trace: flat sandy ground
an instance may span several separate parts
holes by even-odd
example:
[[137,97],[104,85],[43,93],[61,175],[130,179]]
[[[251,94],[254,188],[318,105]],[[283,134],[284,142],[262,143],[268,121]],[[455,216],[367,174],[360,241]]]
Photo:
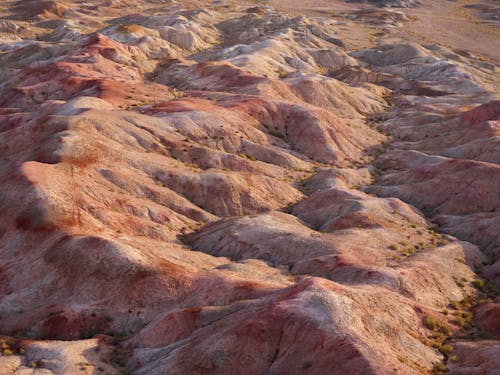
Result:
[[425,41],[432,43],[436,43],[456,49],[460,49],[475,52],[492,59],[498,63],[500,62],[500,29],[493,26],[482,23],[474,13],[463,7],[465,5],[479,3],[479,1],[461,0],[455,2],[447,1],[423,1],[423,6],[419,8],[415,8],[408,10],[408,15],[413,15],[417,17],[415,21],[408,24],[405,30],[408,40]]
[[[481,3],[481,0],[465,0],[451,1],[421,0],[421,6],[416,8],[408,8],[403,10],[412,20],[406,24],[401,36],[403,39],[428,44],[438,44],[455,49],[464,50],[477,53],[484,56],[486,60],[492,60],[500,64],[500,28],[482,22],[474,12],[464,7],[466,5]],[[276,7],[294,11],[298,13],[339,13],[361,8],[359,3],[350,4],[340,0],[273,0],[269,3]],[[350,29],[353,46],[363,43],[355,41],[362,39],[363,31]]]

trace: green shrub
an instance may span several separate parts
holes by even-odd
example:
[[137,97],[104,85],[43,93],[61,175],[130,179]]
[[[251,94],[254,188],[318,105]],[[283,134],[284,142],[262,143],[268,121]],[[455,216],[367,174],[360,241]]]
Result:
[[440,362],[440,363],[435,364],[431,372],[434,375],[443,375],[446,371],[447,373],[448,369],[444,363]]
[[423,323],[425,326],[427,328],[433,331],[435,331],[440,325],[439,321],[433,317],[429,315],[425,315],[423,319]]
[[454,347],[448,344],[443,344],[438,348],[440,352],[444,354],[447,354],[451,353],[454,349]]
[[477,289],[481,291],[483,291],[485,287],[485,285],[484,281],[480,279],[477,279],[472,281],[472,285]]

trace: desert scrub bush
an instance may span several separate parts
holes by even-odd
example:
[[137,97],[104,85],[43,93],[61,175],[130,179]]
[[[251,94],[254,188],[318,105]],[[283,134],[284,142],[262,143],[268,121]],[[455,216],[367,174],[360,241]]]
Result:
[[165,187],[165,185],[158,177],[154,177],[154,180],[156,185],[161,187]]
[[446,325],[442,323],[437,319],[434,317],[430,315],[425,315],[422,321],[425,327],[434,332],[437,333],[436,337],[444,339],[443,335],[446,336],[450,336],[452,332],[450,328]]
[[415,249],[410,247],[407,248],[402,250],[402,255],[406,256],[406,257],[410,256],[410,255],[415,253]]
[[290,73],[281,68],[280,68],[276,70],[276,74],[277,73],[279,78],[284,79],[282,78],[286,78],[288,77]]
[[252,161],[256,161],[257,160],[254,156],[244,153],[246,154],[241,154],[242,156],[243,157]]
[[431,371],[431,374],[436,375],[444,375],[444,373],[448,371],[448,369],[444,363],[440,362],[438,363],[436,363]]
[[484,290],[485,286],[485,285],[484,281],[480,279],[477,279],[472,281],[472,284],[477,290],[482,291]]
[[184,96],[184,92],[181,90],[176,89],[178,88],[173,88],[171,92],[173,96],[175,99],[182,98]]
[[425,315],[423,319],[423,323],[425,326],[427,328],[433,331],[434,331],[438,328],[439,324],[439,321],[433,317],[429,315]]
[[441,342],[437,342],[433,344],[433,347],[439,350],[442,354],[447,355],[452,352],[453,352],[454,348],[452,345],[446,344]]
[[12,355],[14,354],[14,352],[11,347],[11,345],[7,342],[9,341],[2,341],[0,346],[1,350],[1,354],[5,356]]
[[464,288],[465,286],[464,282],[456,276],[452,276],[453,279],[457,286],[461,287],[459,288]]
[[473,317],[473,313],[469,311],[462,311],[460,314],[461,317],[467,321],[471,321]]
[[469,309],[476,304],[476,300],[474,296],[470,295],[467,295],[463,300],[459,301],[451,301],[449,304],[452,309],[457,310],[465,310]]
[[469,327],[473,317],[472,313],[467,311],[464,311],[460,312],[456,312],[454,317],[451,322],[456,325],[460,327]]
[[18,354],[22,354],[26,353],[24,348],[21,344],[21,340],[19,338],[7,337],[0,337],[0,355],[8,356],[11,355]]

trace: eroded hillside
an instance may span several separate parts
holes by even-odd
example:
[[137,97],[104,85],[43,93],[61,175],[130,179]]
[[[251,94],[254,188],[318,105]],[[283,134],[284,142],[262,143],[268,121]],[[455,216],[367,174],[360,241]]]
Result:
[[[425,31],[416,32],[427,7],[446,7],[431,1],[358,2],[330,1],[281,2],[122,0],[28,0],[2,2],[0,25],[0,329],[0,374],[442,374],[494,374],[500,367],[500,303],[497,297],[500,278],[500,132],[499,69],[495,54],[481,55],[483,46],[468,50],[460,49],[452,35],[429,40]],[[494,3],[448,3],[450,33],[461,27],[490,31],[491,49],[498,45]]]

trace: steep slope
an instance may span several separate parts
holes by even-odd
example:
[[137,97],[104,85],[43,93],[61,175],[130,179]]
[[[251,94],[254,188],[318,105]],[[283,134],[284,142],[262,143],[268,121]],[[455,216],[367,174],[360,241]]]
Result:
[[[402,13],[349,4],[358,13],[338,12],[334,17],[291,14],[269,6],[254,6],[238,2],[88,1],[13,1],[5,5],[0,26],[0,184],[0,329],[2,340],[0,367],[6,374],[27,372],[63,374],[131,371],[138,374],[199,374],[270,373],[435,374],[443,371],[445,361],[456,374],[469,367],[474,375],[486,372],[498,365],[497,283],[499,276],[499,102],[491,88],[498,82],[498,66],[484,63],[478,55],[459,53],[447,47],[396,40],[390,34],[410,19]],[[346,31],[370,32],[372,46],[353,49],[359,35],[349,37]]]

